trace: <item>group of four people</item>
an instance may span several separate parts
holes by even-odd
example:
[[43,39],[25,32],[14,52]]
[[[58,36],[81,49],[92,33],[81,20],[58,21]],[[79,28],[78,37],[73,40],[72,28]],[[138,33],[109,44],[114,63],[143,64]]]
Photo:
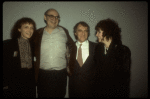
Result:
[[131,54],[130,49],[126,46],[122,45],[121,38],[121,30],[118,25],[114,20],[110,19],[101,20],[95,27],[98,44],[88,40],[90,33],[90,29],[87,23],[82,21],[78,23],[74,26],[74,34],[77,41],[75,42],[73,41],[68,32],[64,27],[58,25],[60,20],[59,13],[54,9],[48,9],[44,14],[44,19],[46,26],[37,30],[35,22],[30,18],[23,18],[17,21],[14,26],[11,32],[12,40],[5,40],[3,43],[3,91],[7,90],[7,94],[4,93],[5,97],[35,97],[36,92],[35,90],[37,85],[38,97],[65,97],[66,92],[67,78],[67,74],[69,77],[69,97],[129,97],[130,68],[131,59]]

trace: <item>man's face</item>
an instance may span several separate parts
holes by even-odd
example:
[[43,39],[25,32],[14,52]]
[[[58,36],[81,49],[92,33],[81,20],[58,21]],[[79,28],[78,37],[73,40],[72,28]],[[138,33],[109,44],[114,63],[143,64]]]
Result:
[[87,41],[88,35],[88,27],[85,27],[80,24],[79,24],[77,28],[77,30],[75,34],[77,36],[77,40],[81,43],[85,41],[86,39]]
[[33,25],[28,23],[24,24],[21,26],[22,27],[17,30],[21,33],[21,35],[24,39],[28,39],[31,38],[32,34],[33,36],[34,29]]
[[[48,15],[44,15],[44,19],[47,23],[47,26],[53,29],[55,29],[57,27],[59,19],[55,18],[56,17],[58,17],[59,13],[58,15],[57,11],[53,10],[51,10],[46,14]],[[55,17],[53,17],[54,15]]]

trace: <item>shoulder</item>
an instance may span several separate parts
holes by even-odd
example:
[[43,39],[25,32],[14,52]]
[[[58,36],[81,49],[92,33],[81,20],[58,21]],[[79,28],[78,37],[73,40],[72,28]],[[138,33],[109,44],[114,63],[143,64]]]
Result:
[[93,42],[89,41],[89,48],[93,50],[94,52],[96,49],[96,47],[98,43]]
[[121,50],[119,51],[123,53],[124,57],[131,57],[131,52],[129,48],[130,47],[128,47],[125,45],[120,45],[122,46],[118,46],[117,49]]
[[11,39],[8,39],[3,41],[3,45],[8,45],[11,41]]
[[43,32],[45,27],[41,28],[40,28],[35,31],[36,33],[37,34],[41,34],[39,33]]
[[56,28],[60,31],[64,31],[65,30],[61,27],[59,26]]
[[7,52],[8,51],[10,51],[16,49],[18,44],[18,40],[16,39],[7,39],[9,40],[4,40],[3,43],[3,50]]
[[96,45],[95,49],[100,49],[104,48],[104,44],[102,43],[96,43]]
[[123,51],[127,53],[131,53],[130,49],[128,49],[130,48],[125,45],[123,45],[121,46]]
[[67,36],[67,34],[64,29],[63,27],[58,26],[56,27],[57,31],[61,32],[62,34],[66,34]]
[[6,49],[10,49],[10,47],[12,44],[11,43],[11,39],[7,39],[9,40],[4,40],[3,43],[3,51],[6,51]]
[[44,30],[45,27],[43,27],[38,29],[35,31],[39,31]]
[[43,32],[45,27],[41,28],[40,28],[35,31],[33,35],[34,37],[34,41],[38,39],[39,39],[39,37]]
[[88,43],[94,46],[96,46],[98,44],[94,42],[87,40],[90,42]]
[[124,45],[122,45],[122,49],[124,50],[125,54],[126,54],[130,57],[131,56],[131,52],[129,48],[130,47],[128,47]]
[[64,28],[63,28],[59,26],[57,26],[56,30],[57,28],[57,32],[58,31],[62,34],[68,36],[67,32],[65,32]]
[[9,46],[13,45],[13,44],[18,42],[18,40],[16,39],[7,39],[9,40],[4,40],[3,42],[3,46]]

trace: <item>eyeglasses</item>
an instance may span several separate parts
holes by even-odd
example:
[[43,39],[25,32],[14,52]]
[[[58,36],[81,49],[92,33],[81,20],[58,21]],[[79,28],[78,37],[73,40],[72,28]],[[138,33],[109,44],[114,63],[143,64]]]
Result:
[[51,19],[55,17],[55,18],[59,20],[61,18],[59,16],[47,15],[46,13],[46,17],[47,16]]

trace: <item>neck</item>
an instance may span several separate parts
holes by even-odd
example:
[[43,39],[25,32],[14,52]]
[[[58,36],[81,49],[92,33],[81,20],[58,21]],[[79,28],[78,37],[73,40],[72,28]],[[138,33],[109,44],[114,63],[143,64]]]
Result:
[[54,29],[50,27],[46,26],[45,30],[50,34],[51,34]]
[[82,45],[83,42],[88,41],[86,40],[82,42],[78,40],[78,43],[79,41]]
[[29,40],[21,35],[20,38],[20,39],[27,40]]
[[110,45],[112,40],[110,38],[107,42],[107,39],[106,42],[104,44],[106,48],[109,48]]

